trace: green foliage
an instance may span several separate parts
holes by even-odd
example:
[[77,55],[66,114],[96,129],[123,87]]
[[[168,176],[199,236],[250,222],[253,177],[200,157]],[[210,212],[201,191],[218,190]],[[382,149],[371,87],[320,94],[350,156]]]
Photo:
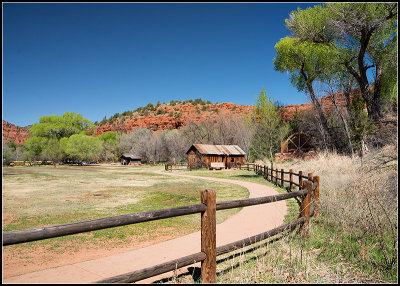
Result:
[[101,142],[98,138],[94,137],[87,136],[82,134],[74,134],[68,138],[64,138],[60,141],[61,146],[65,148],[65,152],[70,159],[77,160],[96,160],[99,156],[102,150],[102,146]]
[[83,118],[81,114],[77,114],[73,112],[65,112],[62,117],[56,115],[44,116],[39,118],[39,123],[35,123],[31,128],[29,132],[31,136],[52,138],[56,138],[58,139],[71,136],[71,135],[79,133],[93,126],[91,124],[90,120]]
[[297,114],[297,110],[292,117],[292,118],[289,122],[290,129],[289,133],[294,134],[292,133],[296,133],[300,131],[300,117],[298,112]]
[[257,158],[261,159],[268,158],[269,160],[273,160],[275,151],[276,153],[279,149],[280,143],[289,131],[289,124],[281,121],[281,119],[274,102],[271,97],[266,95],[266,91],[263,87],[258,97],[253,119],[257,125],[256,130],[251,141],[250,152],[253,158]]
[[97,136],[97,138],[107,143],[111,144],[115,144],[117,140],[118,136],[118,133],[113,131],[108,131],[103,134]]
[[41,155],[42,155],[42,159],[57,162],[61,161],[65,156],[65,152],[57,138],[50,138],[43,147]]
[[26,151],[26,155],[29,161],[30,160],[37,160],[41,154],[44,145],[47,143],[48,139],[44,137],[38,137],[34,136],[29,138],[24,142],[23,146]]
[[[325,55],[326,60],[335,60],[328,67],[334,71],[341,72],[345,71],[355,79],[362,92],[362,96],[367,105],[369,116],[376,119],[382,116],[381,107],[382,101],[396,89],[397,75],[397,3],[352,3],[326,3],[323,7],[319,5],[303,10],[299,9],[291,13],[290,18],[286,20],[287,28],[293,32],[300,42],[311,42],[320,47],[336,51],[337,55],[333,57]],[[366,86],[369,82],[374,87],[373,96]],[[373,74],[373,78],[368,79],[368,74]],[[367,73],[368,69],[373,69],[373,73]]]
[[362,98],[357,94],[353,99],[351,103],[350,110],[350,115],[351,135],[354,148],[361,148],[362,141],[365,137],[367,135],[373,134],[374,127],[373,122],[368,116],[364,109],[365,103]]
[[314,80],[323,75],[323,73],[328,67],[333,65],[333,62],[338,56],[335,50],[328,46],[322,45],[318,45],[310,41],[302,41],[298,38],[284,37],[274,46],[278,56],[274,60],[274,69],[281,72],[289,72],[292,85],[302,92],[309,92],[306,84],[312,84]]

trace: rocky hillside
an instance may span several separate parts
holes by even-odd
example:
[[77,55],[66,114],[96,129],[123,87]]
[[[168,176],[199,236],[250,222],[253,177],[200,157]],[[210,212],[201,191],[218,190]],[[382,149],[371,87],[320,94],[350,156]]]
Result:
[[[251,112],[254,110],[254,106],[237,105],[232,103],[198,104],[189,103],[172,105],[163,103],[156,106],[151,105],[151,108],[139,108],[135,111],[117,114],[108,120],[104,120],[97,124],[96,135],[102,134],[108,131],[115,131],[130,132],[132,129],[140,127],[150,129],[154,131],[169,129],[181,129],[190,122],[194,122],[198,123],[207,118],[215,118],[222,114],[226,116],[242,116]],[[3,120],[3,141],[12,140],[20,145],[29,138],[29,127],[22,128],[9,123]],[[296,112],[300,113],[310,111],[313,107],[311,102],[305,104],[295,105],[291,105],[280,107],[280,114],[284,120],[290,120]],[[329,94],[319,100],[322,107],[325,113],[335,112],[335,108],[330,98]],[[346,102],[343,94],[339,93],[337,96],[337,103],[342,108],[346,109]]]
[[3,120],[3,127],[2,134],[3,142],[8,141],[13,141],[20,145],[24,143],[30,136],[29,137],[29,132],[30,126],[24,127],[19,127],[12,124],[8,122]]
[[108,122],[98,126],[96,134],[100,135],[108,131],[129,131],[135,128],[141,127],[153,130],[179,129],[185,126],[190,122],[199,123],[207,118],[215,118],[222,114],[228,116],[242,116],[252,111],[254,107],[250,106],[237,105],[232,103],[216,103],[218,104],[196,105],[189,104],[172,106],[164,104],[157,107],[155,111],[151,111],[146,114],[136,112],[129,116],[121,116],[112,123]]

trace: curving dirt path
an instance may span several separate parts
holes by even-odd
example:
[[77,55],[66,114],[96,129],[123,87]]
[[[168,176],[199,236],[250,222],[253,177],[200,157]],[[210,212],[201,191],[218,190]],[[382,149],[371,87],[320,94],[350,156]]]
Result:
[[[106,257],[68,265],[35,272],[3,279],[3,283],[88,283],[129,272],[172,260],[184,256],[199,252],[200,250],[200,231],[188,235],[143,248],[122,253]],[[285,200],[272,203],[248,207],[243,208],[240,212],[232,216],[222,223],[217,225],[217,246],[223,245],[232,242],[267,231],[282,224],[287,211]],[[236,184],[248,188],[251,198],[279,194],[273,188],[254,183],[227,179],[193,176],[174,173],[169,173],[162,171],[156,171],[156,173],[164,175],[180,176],[192,178]],[[171,275],[171,273],[167,273],[141,281],[143,283],[149,283]]]

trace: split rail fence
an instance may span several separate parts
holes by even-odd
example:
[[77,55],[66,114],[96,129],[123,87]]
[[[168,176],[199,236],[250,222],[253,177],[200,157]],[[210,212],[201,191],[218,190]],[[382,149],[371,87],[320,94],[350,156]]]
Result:
[[[130,283],[138,281],[181,268],[201,261],[201,283],[216,283],[216,257],[270,238],[286,231],[292,231],[300,224],[300,235],[308,235],[308,222],[314,214],[318,205],[319,189],[319,177],[311,174],[304,176],[300,170],[298,174],[293,173],[291,169],[287,172],[254,164],[252,164],[252,169],[258,174],[263,175],[266,179],[275,183],[289,183],[289,192],[277,195],[254,198],[229,201],[216,202],[216,190],[208,189],[201,191],[201,203],[192,205],[149,211],[128,214],[64,224],[15,231],[3,232],[3,246],[11,245],[75,234],[115,227],[174,217],[199,213],[201,214],[201,251],[193,254],[150,267],[101,280],[96,283]],[[301,199],[299,214],[299,218],[281,226],[256,235],[221,246],[216,247],[216,211],[221,210],[272,203],[277,201],[286,200],[292,198]],[[293,175],[298,177],[297,183],[293,181]],[[289,175],[289,180],[284,179],[284,174]],[[292,191],[296,185],[298,190]],[[280,171],[281,177],[277,176]]]

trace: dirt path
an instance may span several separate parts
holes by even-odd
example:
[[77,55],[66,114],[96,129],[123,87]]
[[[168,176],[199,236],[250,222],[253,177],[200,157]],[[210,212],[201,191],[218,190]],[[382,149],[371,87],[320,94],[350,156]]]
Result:
[[[106,257],[49,269],[3,279],[3,283],[88,283],[151,266],[195,253],[200,251],[200,232],[201,231],[136,250],[132,250]],[[287,211],[285,200],[268,204],[246,207],[222,223],[217,225],[217,246],[223,245],[238,240],[269,230],[282,224]],[[158,171],[155,173],[166,175],[180,176],[229,183],[236,184],[244,187],[248,189],[250,194],[250,198],[277,194],[277,191],[270,187],[254,183],[234,180],[194,176]],[[169,277],[171,273],[164,274],[141,281],[144,283],[149,283],[164,277]]]

